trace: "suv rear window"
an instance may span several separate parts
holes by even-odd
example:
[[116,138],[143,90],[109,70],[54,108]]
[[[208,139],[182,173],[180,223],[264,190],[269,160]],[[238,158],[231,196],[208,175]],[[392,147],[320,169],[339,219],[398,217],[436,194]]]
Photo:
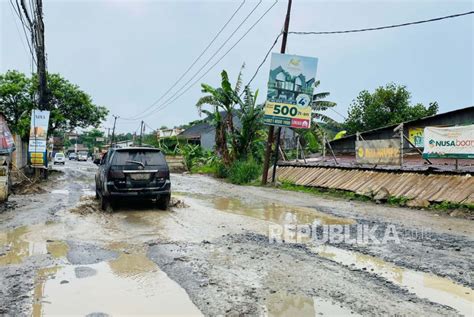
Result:
[[139,151],[116,151],[113,157],[111,164],[114,165],[137,165],[129,161],[142,162],[145,166],[150,165],[159,165],[166,164],[163,155],[158,151],[145,151],[141,150]]

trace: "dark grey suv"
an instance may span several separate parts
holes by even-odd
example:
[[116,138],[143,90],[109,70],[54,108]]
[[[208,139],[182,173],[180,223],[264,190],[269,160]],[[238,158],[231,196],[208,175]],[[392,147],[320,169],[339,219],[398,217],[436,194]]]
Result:
[[117,200],[155,200],[160,209],[167,209],[170,200],[171,190],[171,185],[168,165],[163,154],[158,149],[141,147],[130,147],[126,148],[113,148],[106,153],[102,158],[94,161],[99,167],[95,177],[96,187],[96,197],[100,199],[101,203],[101,209],[106,210],[109,206],[112,207]]

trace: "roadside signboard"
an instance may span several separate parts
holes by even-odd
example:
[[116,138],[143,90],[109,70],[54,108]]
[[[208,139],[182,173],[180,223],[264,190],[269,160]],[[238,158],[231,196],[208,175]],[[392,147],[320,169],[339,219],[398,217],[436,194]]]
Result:
[[315,78],[317,69],[318,59],[313,57],[273,53],[272,56],[268,85],[267,100],[265,105],[264,124],[269,125],[305,129],[310,128],[311,122],[311,107]]
[[28,158],[30,163],[32,167],[47,167],[47,142],[46,140],[49,121],[49,111],[41,111],[36,109],[32,111],[29,144],[28,150],[29,154]]
[[423,148],[424,146],[424,128],[416,127],[410,127],[408,130],[408,137],[411,143],[415,145],[418,148]]
[[396,139],[386,139],[382,140],[372,140],[356,141],[356,163],[372,164],[395,165],[400,165],[401,161],[400,152],[400,140]]
[[105,140],[105,138],[103,137],[96,137],[96,142],[104,142]]
[[474,125],[465,125],[467,126],[444,127],[426,127],[424,130],[424,147],[423,158],[444,158],[467,159],[474,159]]

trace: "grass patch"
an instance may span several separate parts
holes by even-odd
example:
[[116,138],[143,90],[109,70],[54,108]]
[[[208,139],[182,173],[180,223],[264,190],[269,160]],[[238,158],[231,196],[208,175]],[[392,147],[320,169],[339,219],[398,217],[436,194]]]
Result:
[[238,161],[234,162],[228,171],[228,178],[231,183],[240,185],[244,184],[248,184],[258,178],[261,174],[261,166],[254,160],[251,158],[247,160]]

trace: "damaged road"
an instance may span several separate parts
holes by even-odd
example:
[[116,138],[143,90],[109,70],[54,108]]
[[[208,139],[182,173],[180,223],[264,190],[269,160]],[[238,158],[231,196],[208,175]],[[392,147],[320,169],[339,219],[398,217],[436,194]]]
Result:
[[[235,186],[205,176],[193,175],[172,175],[174,205],[167,211],[155,210],[152,204],[122,204],[112,213],[102,213],[94,196],[94,175],[96,168],[91,162],[67,162],[66,167],[54,167],[62,171],[37,192],[11,196],[9,205],[1,208],[0,221],[0,314],[20,315],[91,314],[210,315],[301,316],[328,315],[391,315],[472,316],[474,301],[473,266],[472,262],[474,235],[472,220],[436,215],[431,212],[320,197],[268,188]],[[358,229],[363,227],[374,230],[373,241],[358,243],[345,239],[324,241],[324,230],[352,229],[356,237]],[[392,234],[384,243],[387,230]]]

